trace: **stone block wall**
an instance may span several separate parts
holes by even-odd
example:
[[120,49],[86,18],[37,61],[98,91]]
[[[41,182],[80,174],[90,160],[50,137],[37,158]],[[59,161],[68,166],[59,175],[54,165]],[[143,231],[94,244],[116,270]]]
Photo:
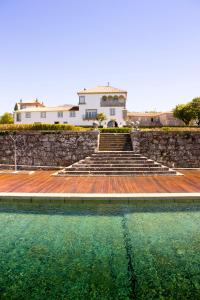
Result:
[[26,131],[22,132],[0,132],[0,164],[14,164],[14,143],[12,138],[16,139],[17,153],[17,165],[43,166],[67,166],[81,159],[82,159],[98,150],[98,140],[99,132],[97,131],[78,132],[54,131]]
[[169,132],[159,131],[140,131],[131,133],[131,136],[133,148],[134,151],[142,154],[152,159],[162,163],[170,167],[191,168],[200,168],[200,131],[187,132],[185,131],[173,131]]

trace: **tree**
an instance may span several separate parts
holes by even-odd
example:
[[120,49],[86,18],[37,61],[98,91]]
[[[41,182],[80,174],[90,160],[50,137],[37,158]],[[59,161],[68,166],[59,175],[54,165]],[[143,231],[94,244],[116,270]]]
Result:
[[14,109],[14,111],[17,111],[18,109],[18,104],[16,102]]
[[196,122],[199,127],[200,125],[200,97],[196,97],[198,98],[194,98],[190,103],[192,113],[193,117],[193,118]]
[[177,105],[173,111],[173,113],[174,117],[179,119],[183,121],[185,124],[186,125],[188,126],[193,118],[193,114],[194,115],[191,108],[191,104],[189,103],[185,104],[181,104]]
[[0,124],[13,124],[14,122],[13,117],[11,113],[10,113],[7,112],[3,114],[0,119]]
[[106,115],[103,113],[98,113],[96,117],[96,119],[99,123],[100,127],[102,123],[105,119],[106,121]]

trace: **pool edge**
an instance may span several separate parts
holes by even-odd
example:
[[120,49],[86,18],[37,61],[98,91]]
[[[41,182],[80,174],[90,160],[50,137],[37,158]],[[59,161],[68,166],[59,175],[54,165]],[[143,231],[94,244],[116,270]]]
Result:
[[80,202],[89,201],[100,201],[105,203],[116,202],[120,201],[121,202],[125,201],[136,202],[160,202],[158,203],[165,202],[179,202],[183,203],[192,202],[200,202],[200,193],[127,193],[97,194],[93,193],[88,194],[66,193],[18,193],[14,192],[12,193],[0,192],[0,202],[22,202],[33,203],[60,202],[65,203],[69,201],[76,201]]

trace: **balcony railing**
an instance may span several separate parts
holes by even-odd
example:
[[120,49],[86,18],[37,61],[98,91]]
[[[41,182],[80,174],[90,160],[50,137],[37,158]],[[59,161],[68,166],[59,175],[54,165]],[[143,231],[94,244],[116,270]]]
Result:
[[93,116],[89,115],[85,114],[87,115],[83,115],[83,120],[96,120],[96,115],[91,115]]
[[125,100],[107,100],[101,99],[100,106],[103,107],[125,107]]

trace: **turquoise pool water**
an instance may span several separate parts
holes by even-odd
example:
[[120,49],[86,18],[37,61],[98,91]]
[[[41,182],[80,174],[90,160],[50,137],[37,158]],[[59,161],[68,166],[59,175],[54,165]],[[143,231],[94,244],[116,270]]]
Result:
[[46,206],[24,204],[18,205],[0,203],[0,299],[106,299],[146,299],[200,299],[200,205],[195,206],[191,204],[178,205],[146,206],[114,204],[72,205],[44,205]]

